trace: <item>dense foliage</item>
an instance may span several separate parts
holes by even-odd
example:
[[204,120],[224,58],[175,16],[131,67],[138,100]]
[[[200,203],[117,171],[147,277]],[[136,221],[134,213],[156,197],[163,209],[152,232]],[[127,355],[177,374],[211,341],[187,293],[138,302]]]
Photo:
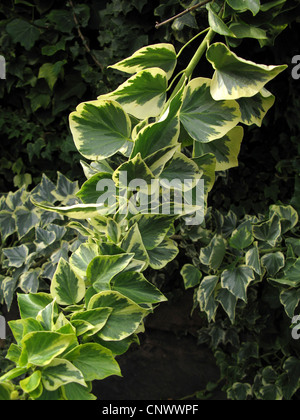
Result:
[[[8,246],[3,246],[2,300],[9,306],[17,289],[21,319],[9,323],[15,339],[6,357],[13,364],[0,379],[0,398],[5,399],[92,399],[92,381],[121,374],[115,357],[124,353],[143,330],[143,319],[166,297],[144,277],[149,270],[159,270],[175,259],[180,251],[188,262],[181,271],[186,289],[196,287],[194,309],[198,307],[207,316],[207,327],[199,331],[199,341],[210,344],[221,370],[221,380],[229,399],[291,399],[299,387],[299,348],[290,335],[291,321],[299,304],[299,228],[297,211],[287,203],[272,205],[266,215],[248,215],[242,208],[222,214],[217,204],[219,191],[223,192],[227,169],[236,168],[246,125],[261,127],[276,98],[264,86],[286,69],[285,65],[269,66],[244,59],[233,51],[246,38],[258,39],[260,47],[269,46],[296,15],[297,2],[281,0],[273,2],[218,0],[201,9],[209,19],[209,28],[201,33],[204,39],[186,67],[174,77],[176,67],[184,49],[177,53],[173,45],[164,43],[145,47],[111,67],[129,75],[129,79],[114,90],[102,93],[97,100],[80,104],[70,117],[70,127],[76,147],[85,160],[82,164],[87,180],[78,192],[78,186],[59,174],[56,186],[44,175],[40,185],[29,194],[24,188],[1,199],[1,235]],[[19,25],[13,19],[7,31],[13,41],[30,50],[39,39],[35,24],[52,25],[48,14],[44,21]],[[65,65],[62,60],[60,65],[45,63],[39,77],[54,94]],[[175,190],[171,195],[169,182],[189,180],[183,210],[178,211]],[[187,26],[188,32],[197,25],[195,17],[189,14],[172,24],[177,40],[183,40],[186,35],[177,30]],[[78,32],[77,14],[88,27],[87,8],[77,5],[72,19]],[[200,180],[204,180],[204,209],[193,202]],[[199,62],[206,55],[207,77],[192,77]],[[178,4],[172,0],[156,9],[161,16]],[[27,26],[29,46],[14,30]],[[158,198],[168,198],[153,204],[153,192],[146,187],[157,184]],[[106,181],[111,188],[101,202],[98,195]],[[99,55],[85,49],[94,63],[99,62]],[[111,87],[107,69],[101,84]],[[129,5],[141,12],[146,2]],[[196,394],[201,399],[213,388],[210,383],[207,390]],[[294,180],[298,167],[296,163],[289,171]],[[213,41],[217,35],[225,36],[226,43]],[[276,203],[281,195],[271,191],[270,196]],[[19,170],[15,184],[22,182],[23,171]],[[280,160],[278,170],[284,174],[287,169]],[[298,210],[297,191],[291,201]],[[50,9],[43,10],[39,1],[37,9],[42,15]],[[171,213],[165,214],[163,204],[167,204]],[[58,12],[52,24],[59,25]],[[217,180],[216,193],[212,190]],[[135,182],[145,180],[147,185]]]
[[[7,81],[0,81],[1,115],[0,119],[1,135],[1,172],[0,191],[7,192],[15,186],[36,185],[40,181],[42,170],[54,182],[57,168],[66,175],[79,178],[81,170],[78,164],[78,155],[67,127],[66,117],[80,101],[104,93],[118,85],[123,79],[122,75],[106,71],[108,65],[130,54],[150,41],[156,34],[154,27],[155,21],[153,14],[155,5],[148,6],[145,0],[129,1],[108,1],[71,2],[33,0],[29,1],[16,1],[4,0],[0,6],[1,23],[0,27],[1,53],[7,61]],[[53,168],[52,162],[55,158],[58,167]]]

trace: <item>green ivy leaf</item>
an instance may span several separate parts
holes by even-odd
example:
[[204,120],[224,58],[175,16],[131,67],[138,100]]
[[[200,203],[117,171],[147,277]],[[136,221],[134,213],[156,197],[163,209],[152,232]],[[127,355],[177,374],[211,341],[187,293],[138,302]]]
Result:
[[64,65],[68,62],[65,60],[61,61],[58,61],[54,63],[44,63],[41,67],[39,71],[38,78],[41,79],[45,79],[47,82],[52,92],[54,90],[53,89],[59,77],[63,70]]
[[241,39],[247,38],[260,39],[264,39],[262,40],[268,39],[267,32],[264,30],[260,28],[243,23],[235,23],[237,22],[230,24],[230,31],[234,34],[236,38]]
[[240,11],[238,12],[243,12],[247,10],[249,10],[253,13],[254,17],[260,10],[261,3],[260,0],[226,0],[230,7],[231,7],[235,10]]
[[15,19],[6,26],[6,30],[12,39],[14,43],[19,43],[28,51],[30,51],[40,36],[40,30],[26,21],[22,19]]
[[208,4],[207,7],[209,14],[208,13],[209,24],[212,30],[217,33],[221,35],[227,36],[235,38],[235,35],[222,19],[215,13],[211,4]]

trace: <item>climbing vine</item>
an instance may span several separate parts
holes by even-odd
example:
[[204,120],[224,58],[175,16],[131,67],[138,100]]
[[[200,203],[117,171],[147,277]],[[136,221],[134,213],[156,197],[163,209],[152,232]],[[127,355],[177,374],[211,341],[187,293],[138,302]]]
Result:
[[[267,84],[286,69],[286,65],[258,64],[240,57],[231,50],[246,37],[256,38],[265,46],[273,36],[273,19],[285,11],[285,0],[268,2],[252,1],[217,0],[202,6],[208,11],[209,27],[192,40],[195,44],[203,38],[185,70],[175,73],[179,55],[184,54],[184,48],[177,53],[173,45],[164,43],[147,46],[111,67],[128,75],[128,79],[116,89],[89,102],[82,102],[70,116],[70,127],[76,148],[86,161],[82,163],[87,180],[76,194],[76,202],[59,206],[47,201],[43,195],[32,195],[30,203],[47,214],[53,213],[69,220],[69,226],[86,239],[69,258],[59,260],[48,291],[17,295],[21,319],[9,323],[15,339],[6,356],[16,366],[0,377],[0,395],[2,399],[94,399],[91,382],[122,373],[114,357],[125,353],[143,330],[143,321],[165,297],[145,276],[146,268],[161,270],[179,254],[178,244],[175,240],[182,223],[187,226],[205,227],[208,196],[214,185],[217,173],[237,166],[245,126],[260,125],[276,98],[266,88]],[[232,322],[234,318],[233,303],[239,300],[246,302],[248,285],[258,280],[261,272],[260,255],[264,255],[262,264],[278,284],[281,278],[276,275],[283,266],[282,249],[276,249],[283,228],[286,232],[294,228],[298,220],[293,208],[273,207],[268,220],[248,219],[233,232],[229,242],[217,233],[200,250],[200,261],[207,275],[201,283],[200,266],[185,266],[182,271],[187,287],[200,286],[197,297],[201,308],[212,320],[220,302]],[[193,77],[196,67],[204,58],[211,67],[212,77]],[[274,252],[260,245],[259,241],[267,242]],[[227,252],[229,267],[221,266]],[[225,35],[225,44],[214,38]],[[242,388],[249,395],[249,387]],[[232,386],[231,395],[238,387]],[[279,267],[276,273],[272,263]],[[265,20],[271,13],[272,19]]]

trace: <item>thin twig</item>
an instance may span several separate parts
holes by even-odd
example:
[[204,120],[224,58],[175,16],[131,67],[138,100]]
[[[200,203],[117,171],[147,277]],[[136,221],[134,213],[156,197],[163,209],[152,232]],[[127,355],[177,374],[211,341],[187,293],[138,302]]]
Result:
[[76,15],[74,5],[72,0],[69,0],[69,3],[72,9],[74,22],[75,22],[79,37],[80,37],[83,43],[84,47],[95,63],[103,72],[103,66],[94,55],[89,47],[88,43],[81,30],[79,22]]
[[162,26],[171,22],[178,18],[179,18],[207,4],[211,2],[213,0],[205,0],[189,8],[175,16],[161,23],[157,23],[155,27],[158,29]]

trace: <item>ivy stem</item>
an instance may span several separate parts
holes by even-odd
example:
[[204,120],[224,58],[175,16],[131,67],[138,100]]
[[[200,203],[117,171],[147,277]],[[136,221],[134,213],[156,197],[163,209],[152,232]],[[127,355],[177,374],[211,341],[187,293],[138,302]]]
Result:
[[283,252],[287,251],[287,248],[283,247],[284,248],[280,248],[276,247],[278,248],[272,248],[263,250],[259,250],[260,254],[263,255],[276,252]]
[[155,27],[156,27],[156,29],[160,28],[162,26],[172,22],[173,21],[185,15],[186,14],[190,13],[195,10],[211,2],[213,0],[205,0],[189,8],[175,16],[161,23],[157,23]]
[[180,90],[185,83],[187,79],[191,77],[192,74],[202,57],[206,51],[208,46],[209,46],[215,35],[215,33],[211,28],[203,40],[191,61],[190,62],[188,66],[183,72],[183,74],[179,82],[175,88],[169,100],[170,101],[173,99]]

